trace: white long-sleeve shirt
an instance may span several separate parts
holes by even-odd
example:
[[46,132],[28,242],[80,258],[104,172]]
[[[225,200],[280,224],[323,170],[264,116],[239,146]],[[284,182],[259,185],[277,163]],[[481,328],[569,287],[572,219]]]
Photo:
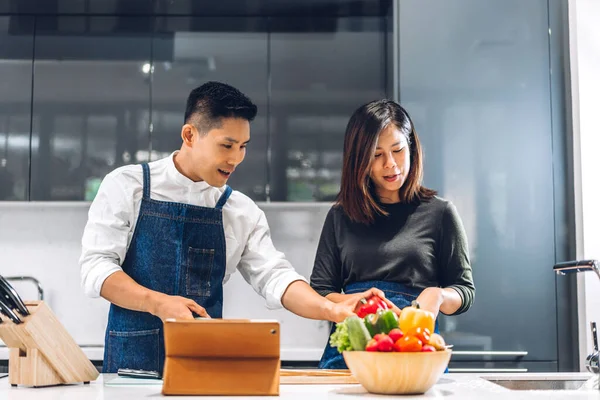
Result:
[[[89,210],[88,217],[82,240],[82,253],[80,258],[81,282],[86,294],[91,297],[99,297],[103,281],[116,271],[120,271],[136,225],[143,193],[143,173],[140,165],[129,165],[118,168],[105,177]],[[270,231],[264,212],[248,197],[234,190],[223,208],[223,219],[226,244],[226,268],[224,284],[237,268],[254,290],[266,299],[267,307],[273,309],[282,307],[281,298],[289,284],[297,280],[307,280],[296,272],[281,252],[276,250],[271,240]],[[176,169],[172,158],[176,152],[166,158],[149,163],[151,178],[151,198],[155,200],[176,202],[208,207],[214,207],[226,187],[215,188],[203,181],[194,182],[183,175]]]

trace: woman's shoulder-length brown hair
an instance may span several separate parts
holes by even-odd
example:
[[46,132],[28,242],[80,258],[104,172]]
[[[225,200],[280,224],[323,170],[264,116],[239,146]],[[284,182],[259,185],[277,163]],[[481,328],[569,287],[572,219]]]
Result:
[[378,136],[390,124],[394,124],[407,139],[410,152],[410,170],[405,182],[399,190],[400,202],[408,203],[430,199],[437,194],[435,191],[422,186],[423,172],[423,157],[421,145],[411,119],[406,110],[394,101],[385,99],[370,102],[358,108],[351,117],[346,128],[343,153],[343,165],[340,191],[337,197],[336,203],[352,221],[367,224],[372,224],[378,214],[387,215],[379,204],[373,183],[369,175]]

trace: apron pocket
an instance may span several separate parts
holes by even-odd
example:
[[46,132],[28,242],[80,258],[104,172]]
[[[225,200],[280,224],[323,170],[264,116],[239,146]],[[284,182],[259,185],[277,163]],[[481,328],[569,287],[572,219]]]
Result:
[[119,368],[137,369],[155,371],[159,371],[160,344],[159,339],[159,329],[151,329],[153,330],[131,331],[127,332],[119,331],[109,331],[107,355],[107,366],[103,368],[103,372],[107,372],[116,373]]
[[210,297],[211,293],[211,277],[214,259],[215,251],[214,249],[199,249],[190,247],[188,251],[188,258],[186,276],[186,295],[191,296]]

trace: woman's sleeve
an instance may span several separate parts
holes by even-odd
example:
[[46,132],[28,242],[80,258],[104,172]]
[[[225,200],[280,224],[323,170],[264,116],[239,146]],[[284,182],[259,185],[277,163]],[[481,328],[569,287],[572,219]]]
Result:
[[455,315],[463,313],[471,307],[474,301],[475,293],[475,288],[472,275],[472,270],[469,258],[468,242],[465,230],[459,215],[454,205],[449,201],[443,213],[441,228],[440,258],[440,283],[442,287],[447,287],[455,289],[460,295],[462,299],[462,306],[453,314]]
[[313,269],[310,279],[310,285],[315,291],[323,296],[326,296],[331,293],[340,293],[342,289],[341,264],[339,252],[339,247],[336,239],[334,207],[329,211],[323,226],[318,246]]

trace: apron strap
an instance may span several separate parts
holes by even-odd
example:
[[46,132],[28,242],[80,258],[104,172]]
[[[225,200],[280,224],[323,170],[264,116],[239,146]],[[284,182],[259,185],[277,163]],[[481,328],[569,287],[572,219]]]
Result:
[[231,187],[227,186],[226,186],[225,190],[219,199],[215,207],[217,209],[222,209],[222,208],[225,204],[230,196],[232,192],[232,191]]
[[143,198],[147,200],[151,199],[150,198],[150,173],[149,166],[146,162],[142,164],[143,172]]

